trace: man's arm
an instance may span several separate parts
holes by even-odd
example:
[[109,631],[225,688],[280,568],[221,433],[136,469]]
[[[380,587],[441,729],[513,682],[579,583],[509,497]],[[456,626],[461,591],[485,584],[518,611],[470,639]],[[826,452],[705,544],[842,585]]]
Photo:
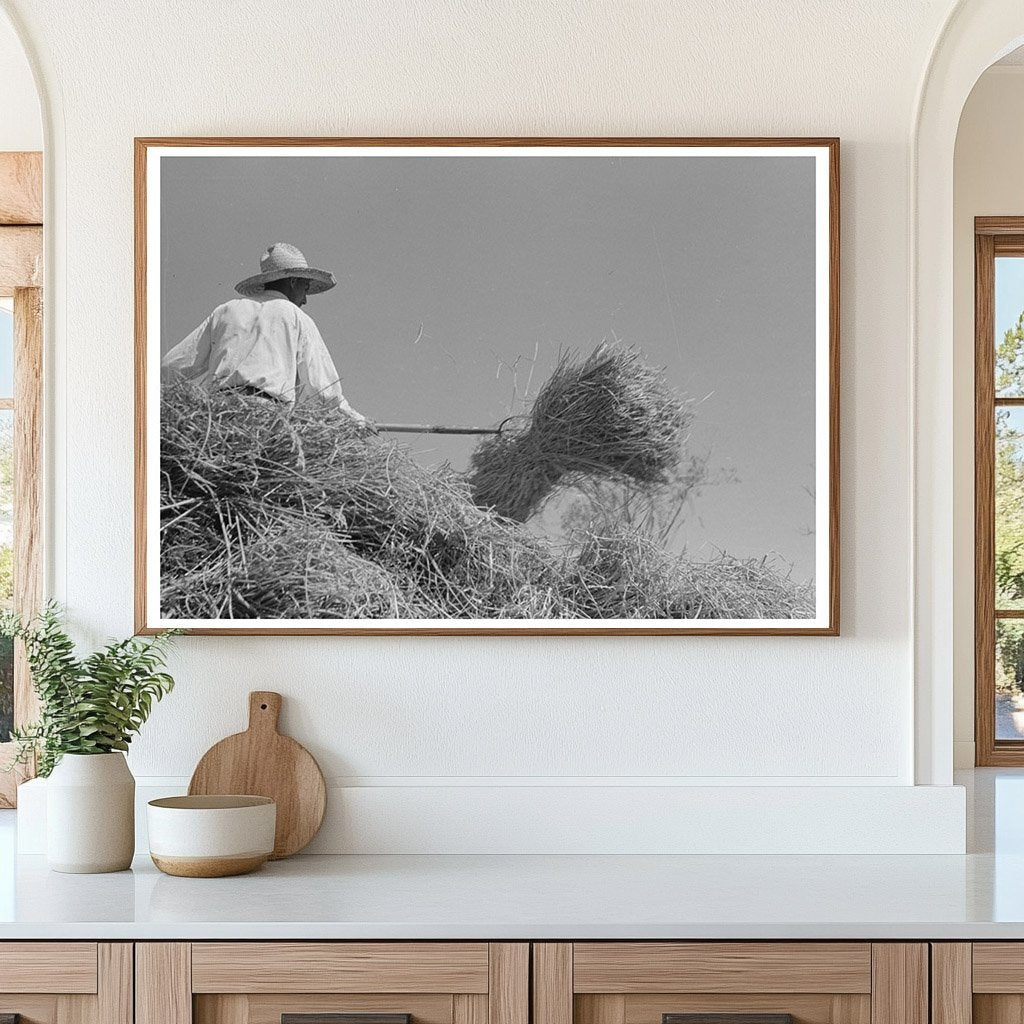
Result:
[[180,376],[190,379],[195,379],[201,376],[208,370],[211,351],[212,333],[212,315],[201,324],[182,341],[168,352],[161,361],[161,376],[164,381]]
[[352,408],[344,397],[339,376],[333,361],[318,329],[312,319],[303,314],[300,318],[300,341],[297,354],[297,387],[296,403],[319,401],[344,413],[361,425],[368,422],[364,416]]

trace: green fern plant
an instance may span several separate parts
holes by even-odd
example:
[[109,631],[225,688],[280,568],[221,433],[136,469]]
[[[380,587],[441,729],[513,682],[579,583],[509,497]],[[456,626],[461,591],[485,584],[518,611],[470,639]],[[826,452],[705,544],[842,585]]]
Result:
[[12,611],[0,612],[0,635],[23,641],[34,689],[39,698],[41,710],[39,721],[11,732],[17,753],[10,767],[27,761],[35,752],[38,775],[49,776],[64,754],[98,754],[127,750],[132,738],[148,718],[154,703],[173,690],[174,680],[163,669],[170,641],[180,630],[171,630],[150,638],[134,637],[112,643],[82,658],[76,656],[73,643],[62,623],[58,606],[51,601],[35,619],[26,623]]

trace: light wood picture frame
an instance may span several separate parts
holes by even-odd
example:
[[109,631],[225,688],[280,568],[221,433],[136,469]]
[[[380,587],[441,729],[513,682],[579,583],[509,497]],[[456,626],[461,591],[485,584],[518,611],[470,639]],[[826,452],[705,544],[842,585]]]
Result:
[[143,634],[174,626],[204,634],[835,635],[839,634],[839,142],[834,138],[140,138],[135,140],[136,528],[136,630]]

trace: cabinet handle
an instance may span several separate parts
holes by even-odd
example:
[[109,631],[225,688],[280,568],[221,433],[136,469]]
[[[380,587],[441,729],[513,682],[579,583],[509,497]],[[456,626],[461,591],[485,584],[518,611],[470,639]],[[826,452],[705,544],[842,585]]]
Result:
[[793,1016],[788,1013],[663,1013],[662,1018],[662,1024],[794,1024]]
[[[412,1015],[408,1013],[372,1013],[353,1012],[349,1013],[285,1013],[281,1015],[281,1024],[412,1024]],[[0,1024],[10,1024],[1,1019]]]

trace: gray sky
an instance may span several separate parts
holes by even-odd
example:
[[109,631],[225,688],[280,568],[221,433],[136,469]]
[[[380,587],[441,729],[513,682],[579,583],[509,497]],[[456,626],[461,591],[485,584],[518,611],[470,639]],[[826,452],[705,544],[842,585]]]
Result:
[[[375,420],[493,426],[513,410],[516,378],[522,393],[534,358],[533,390],[547,378],[562,347],[589,349],[607,337],[638,345],[678,389],[699,400],[692,444],[710,452],[712,476],[736,478],[706,488],[690,511],[682,537],[692,557],[712,557],[719,548],[739,557],[777,552],[801,579],[814,576],[813,500],[814,466],[814,166],[812,157],[166,157],[162,162],[162,352],[174,346],[258,266],[259,255],[275,240],[297,244],[312,264],[334,272],[340,285],[305,306],[322,331],[353,407]],[[473,440],[400,435],[423,463],[466,467]]]

